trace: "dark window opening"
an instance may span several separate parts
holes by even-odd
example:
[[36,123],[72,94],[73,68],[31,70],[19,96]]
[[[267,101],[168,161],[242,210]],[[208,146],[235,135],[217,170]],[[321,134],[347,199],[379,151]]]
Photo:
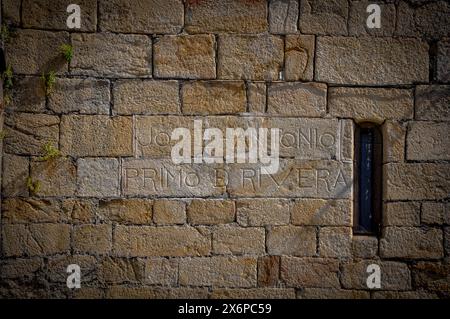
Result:
[[379,127],[372,123],[362,123],[356,126],[355,139],[354,186],[354,234],[363,234],[378,235],[380,230],[382,211],[382,135]]

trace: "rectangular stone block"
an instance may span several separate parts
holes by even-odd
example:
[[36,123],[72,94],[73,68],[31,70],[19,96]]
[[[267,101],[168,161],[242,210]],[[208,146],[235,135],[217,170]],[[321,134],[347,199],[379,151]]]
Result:
[[334,200],[312,199],[296,199],[292,208],[291,221],[293,225],[313,226],[352,226],[352,202],[349,200]]
[[300,2],[300,14],[299,25],[301,33],[312,34],[347,35],[348,3],[346,0],[329,1],[325,0],[305,0]]
[[67,62],[61,53],[60,47],[62,44],[69,43],[69,34],[66,32],[56,32],[26,29],[18,29],[14,34],[14,40],[8,43],[8,49],[5,53],[6,59],[13,68],[15,74],[30,74],[41,75],[50,71],[53,71],[59,74],[67,72]]
[[380,255],[384,258],[426,259],[438,259],[442,258],[444,253],[443,248],[443,233],[441,229],[410,227],[388,227],[384,229],[382,237],[380,241]]
[[382,122],[386,119],[394,119],[399,120],[412,118],[414,110],[414,100],[412,90],[375,88],[330,88],[329,93],[329,108],[331,116],[352,118],[359,122]]
[[347,289],[361,289],[365,290],[368,289],[367,284],[367,267],[371,264],[379,265],[382,276],[381,283],[381,290],[411,290],[411,278],[410,271],[407,264],[403,263],[386,261],[381,262],[376,260],[365,260],[352,263],[344,263],[343,266],[341,279],[343,287]]
[[281,34],[294,33],[297,31],[298,13],[299,13],[298,9],[299,5],[298,0],[275,0],[269,2],[269,29],[270,33],[275,34]]
[[100,19],[99,24],[102,31],[109,31],[121,33],[165,34],[166,33],[179,33],[183,26],[184,10],[183,2],[180,0],[149,0],[145,1],[137,0],[126,1],[122,0],[101,0],[99,10]]
[[178,282],[178,268],[179,261],[176,259],[156,258],[152,258],[145,261],[145,281],[149,284],[153,285],[172,286],[176,286]]
[[200,256],[209,255],[211,248],[211,240],[209,234],[204,234],[194,227],[184,226],[166,226],[162,227],[136,226],[127,226],[117,225],[113,234],[115,239],[113,249],[115,255],[126,257],[139,257],[162,256],[174,257],[177,256]]
[[444,38],[438,42],[437,63],[437,67],[436,74],[437,80],[446,83],[450,83],[450,38]]
[[46,277],[51,282],[56,283],[60,285],[62,284],[66,286],[67,280],[67,269],[68,265],[75,264],[79,265],[82,272],[85,284],[86,285],[90,283],[98,278],[98,262],[96,258],[92,256],[73,254],[69,255],[62,255],[50,256],[41,275]]
[[352,256],[355,258],[359,258],[364,259],[377,257],[378,253],[378,238],[373,236],[353,236],[352,241]]
[[383,226],[420,226],[420,203],[414,202],[391,202],[384,204],[383,219]]
[[190,298],[197,299],[205,299],[209,297],[209,292],[207,288],[188,288],[184,287],[176,288],[147,287],[132,287],[123,285],[117,285],[115,286],[111,286],[107,289],[106,294],[106,298],[111,299],[186,299]]
[[315,80],[318,81],[336,84],[381,85],[389,85],[410,84],[418,82],[428,82],[429,76],[429,67],[428,46],[425,42],[415,39],[369,38],[331,37],[317,37]]
[[143,261],[139,259],[117,258],[106,257],[102,259],[98,268],[100,282],[109,284],[114,283],[141,283],[144,279],[144,269],[145,265]]
[[321,227],[319,231],[319,254],[321,257],[342,258],[349,257],[351,256],[352,240],[352,229],[349,227]]
[[273,114],[308,117],[320,117],[324,115],[326,111],[327,87],[325,84],[317,83],[272,83],[268,89],[268,113]]
[[[45,110],[45,89],[41,78],[36,76],[29,76],[21,77],[15,76],[13,82],[13,86],[10,90],[10,94],[11,100],[9,104],[5,105],[5,109],[17,112],[31,112],[29,113],[44,112]],[[4,90],[4,96],[8,93]]]
[[114,94],[114,109],[115,113],[120,114],[132,115],[141,114],[162,114],[179,113],[180,111],[179,85],[177,81],[129,80],[120,80],[114,83],[113,96]]
[[54,113],[63,113],[63,114],[75,112],[82,114],[109,114],[110,106],[110,98],[109,81],[105,80],[92,79],[64,78],[57,78],[54,88],[48,99],[48,106]]
[[308,256],[316,256],[316,229],[313,227],[281,226],[275,226],[268,231],[267,238],[267,250],[269,254],[274,255]]
[[72,42],[74,49],[74,55],[71,64],[71,73],[75,75],[99,76],[104,77],[144,77],[149,78],[152,74],[152,43],[149,37],[142,35],[114,34],[109,33],[85,33],[81,34],[72,34]]
[[450,121],[450,109],[448,106],[450,103],[450,86],[446,85],[420,85],[416,87],[415,94],[415,104],[416,108],[415,113],[416,119],[421,120]]
[[29,175],[29,161],[28,157],[25,157],[7,154],[2,154],[3,160],[2,166],[3,172],[1,180],[2,182],[2,197],[11,196],[28,196],[27,180]]
[[290,81],[297,81],[301,80],[306,81],[312,81],[313,79],[314,56],[315,44],[315,37],[311,35],[287,35],[285,41],[285,80]]
[[212,299],[295,299],[295,289],[277,288],[251,288],[249,289],[213,289],[211,296]]
[[202,286],[225,287],[255,287],[257,280],[257,264],[255,258],[245,257],[227,257],[216,256],[205,258],[195,258],[181,259],[179,267],[179,285]]
[[33,181],[39,181],[40,186],[36,193],[39,196],[74,196],[76,191],[76,176],[77,176],[75,163],[70,158],[60,158],[52,159],[48,161],[32,161],[30,168],[30,175]]
[[291,211],[291,201],[280,199],[252,199],[244,200],[246,199],[236,201],[237,221],[240,225],[245,227],[250,226],[260,226],[283,225],[289,224]]
[[2,226],[2,236],[3,254],[7,257],[28,255],[26,256],[33,256],[48,255],[68,252],[70,248],[70,226],[66,224],[42,224],[32,224],[28,226],[17,224],[18,225],[6,224]]
[[260,164],[230,164],[227,189],[232,196],[261,197],[299,197],[322,198],[349,198],[352,191],[352,164],[333,161],[282,160],[281,159],[279,171],[275,174],[262,174],[260,168]]
[[340,288],[339,277],[338,279],[339,263],[337,259],[309,258],[285,257],[281,257],[281,279],[285,282],[287,287],[308,288]]
[[187,207],[187,219],[190,224],[204,224],[208,225],[215,224],[223,224],[230,223],[235,221],[235,205],[233,201],[227,200],[209,200],[193,199]]
[[[66,22],[69,13],[66,14],[67,7],[72,3],[70,0],[24,0],[22,3],[22,20],[24,28],[32,28],[56,30],[68,30]],[[88,31],[95,32],[97,23],[97,1],[82,0],[77,2],[81,9],[82,15],[80,27],[79,31]]]
[[15,258],[13,259],[4,260],[0,265],[0,277],[3,279],[15,279],[32,278],[36,272],[43,267],[43,260],[40,258],[29,258],[23,259]]
[[212,233],[212,245],[214,254],[230,254],[234,255],[251,254],[265,254],[265,229],[261,227],[241,227],[234,225],[220,225],[215,228]]
[[164,78],[199,79],[212,79],[216,77],[215,46],[215,39],[213,35],[181,35],[179,36],[165,36],[156,39],[154,45],[154,54],[153,58],[154,72],[155,77]]
[[152,211],[153,201],[145,199],[114,199],[112,200],[103,200],[99,201],[98,215],[102,220],[107,221],[116,222],[122,224],[149,224],[152,220]]
[[283,41],[280,37],[269,35],[258,36],[246,35],[224,35],[219,35],[218,52],[218,67],[217,74],[218,78],[223,79],[236,80],[240,79],[273,81],[279,79],[279,73],[282,69],[284,52],[284,45]]
[[450,134],[450,124],[446,123],[413,122],[409,124],[409,127],[407,139],[407,156],[408,160],[420,160],[424,161],[429,160],[450,160],[450,139],[448,138]]
[[266,91],[267,91],[265,82],[247,82],[246,87],[247,93],[247,97],[248,111],[252,113],[265,113],[266,107]]
[[188,1],[186,4],[186,12],[185,19],[186,30],[190,33],[211,33],[215,32],[246,33],[259,33],[267,31],[267,3],[263,0],[247,1],[225,0],[221,1],[209,0],[203,1]]
[[77,164],[78,168],[77,173],[78,195],[84,197],[112,197],[120,195],[119,176],[119,163],[117,159],[105,158],[87,158],[85,159],[78,159]]
[[197,81],[193,82],[187,82],[182,87],[183,106],[182,109],[184,114],[219,114],[242,113],[246,111],[246,94],[244,82],[238,81]]
[[422,163],[397,164],[391,163],[384,165],[383,182],[383,190],[384,194],[383,198],[386,200],[428,200],[446,198],[448,195],[448,191],[450,188],[450,167],[446,164]]
[[348,32],[350,36],[391,36],[394,34],[396,23],[396,7],[394,3],[389,3],[377,2],[376,4],[380,7],[382,19],[381,20],[381,28],[369,28],[367,25],[367,20],[369,16],[373,11],[370,13],[367,12],[369,5],[373,3],[369,0],[364,0],[360,1],[350,1],[349,11]]
[[4,0],[2,3],[2,9],[3,21],[12,23],[12,24],[16,25],[20,25],[21,6],[21,2],[19,2],[15,0]]
[[57,145],[59,138],[59,117],[50,115],[42,114],[20,113],[13,113],[8,115],[4,118],[5,122],[4,152],[21,155],[33,155],[40,156],[44,155],[44,145],[50,142],[53,146]]
[[407,123],[399,121],[386,120],[382,126],[381,131],[383,138],[383,163],[394,162],[403,162],[405,158],[405,148],[407,129]]
[[222,181],[223,177],[223,169],[216,165],[194,164],[174,164],[171,159],[156,160],[148,159],[124,159],[122,165],[122,183],[123,195],[128,196],[134,196],[139,195],[163,197],[196,197],[217,196],[225,193],[225,186]]
[[422,205],[422,209],[421,220],[423,224],[426,224],[441,225],[446,222],[446,204],[444,203],[428,202],[423,202]]
[[133,143],[132,118],[123,116],[119,117],[111,117],[104,115],[90,116],[92,115],[70,115],[66,116],[62,116],[61,125],[61,150],[63,154],[73,156],[133,156]]
[[153,210],[153,220],[156,224],[160,225],[173,224],[184,224],[186,221],[186,204],[184,201],[176,200],[170,200],[163,199],[154,201]]
[[110,253],[112,244],[112,226],[105,224],[98,224],[94,225],[83,225],[75,226],[73,231],[72,240],[72,245],[75,252],[80,253],[99,255],[104,255]]
[[280,256],[265,256],[258,258],[258,287],[278,286],[280,279]]

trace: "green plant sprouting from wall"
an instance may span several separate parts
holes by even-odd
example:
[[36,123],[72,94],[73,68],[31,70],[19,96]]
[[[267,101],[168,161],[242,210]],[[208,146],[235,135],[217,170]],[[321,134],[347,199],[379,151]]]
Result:
[[12,68],[9,64],[6,69],[3,73],[2,75],[3,85],[3,91],[4,89],[3,96],[3,100],[5,105],[11,104],[10,103],[12,99],[12,93],[11,93],[13,86],[13,72]]
[[33,181],[32,177],[30,175],[27,179],[27,187],[31,194],[34,195],[38,193],[40,189],[41,185],[40,181],[39,180]]
[[70,63],[73,57],[73,46],[69,44],[62,44],[60,47],[61,52],[67,62]]
[[44,87],[46,96],[48,96],[53,92],[54,86],[56,82],[56,75],[54,71],[50,71],[47,73],[43,73],[41,77],[41,78],[44,83]]
[[9,26],[6,24],[2,24],[0,28],[0,34],[1,38],[4,42],[8,42],[11,36],[11,32]]
[[47,161],[61,156],[61,152],[55,147],[54,146],[52,142],[47,142],[43,147],[44,154],[43,156],[38,158],[38,160],[43,161]]

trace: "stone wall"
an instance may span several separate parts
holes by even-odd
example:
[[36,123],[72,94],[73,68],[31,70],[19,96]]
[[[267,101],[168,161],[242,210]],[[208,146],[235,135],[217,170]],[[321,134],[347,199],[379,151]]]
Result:
[[[368,1],[338,0],[219,0],[79,0],[83,23],[78,31],[66,27],[68,0],[3,0],[3,18],[11,33],[6,45],[6,57],[14,72],[14,84],[6,110],[3,147],[0,283],[0,297],[97,298],[139,297],[148,298],[446,298],[450,297],[450,212],[448,203],[450,186],[450,4],[446,1],[396,0],[380,2],[382,17],[380,30],[366,28]],[[204,127],[281,127],[280,171],[274,175],[257,175],[258,164],[174,164],[171,160],[170,132],[177,127],[192,127],[194,119],[202,119]],[[366,121],[381,124],[383,135],[383,215],[381,236],[353,236],[354,125]],[[81,289],[68,289],[66,283],[68,264],[81,266]],[[381,266],[381,289],[369,289],[366,284],[368,264]],[[69,63],[61,54],[61,44],[73,45],[73,58]],[[46,87],[40,75],[55,72],[55,84]]]

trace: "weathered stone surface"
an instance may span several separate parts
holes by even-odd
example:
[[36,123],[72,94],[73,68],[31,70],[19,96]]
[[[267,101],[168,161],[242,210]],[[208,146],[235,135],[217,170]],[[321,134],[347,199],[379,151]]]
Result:
[[257,280],[257,266],[256,259],[247,257],[228,257],[215,256],[208,258],[197,258],[181,259],[179,267],[179,281],[180,285],[202,286],[225,287],[255,287]]
[[359,122],[382,122],[386,119],[412,119],[414,110],[413,95],[412,90],[375,88],[330,88],[329,93],[329,108],[332,115],[338,117],[345,117],[352,118]]
[[[67,8],[72,2],[69,0],[24,0],[22,3],[22,20],[24,28],[34,28],[56,30],[69,30],[66,23],[68,15],[66,12]],[[80,29],[76,29],[79,31],[96,31],[97,17],[97,1],[82,0],[77,2],[81,9],[82,15]]]
[[450,141],[448,137],[450,134],[450,124],[444,123],[415,122],[409,124],[409,128],[407,140],[407,156],[408,160],[450,160]]
[[366,23],[369,16],[373,11],[370,13],[367,12],[367,8],[372,2],[368,0],[363,0],[361,1],[350,1],[348,31],[350,36],[364,36],[368,35],[373,36],[392,36],[395,30],[396,14],[396,8],[394,3],[375,3],[380,6],[381,14],[381,28],[368,28]]
[[230,164],[228,191],[233,196],[262,197],[299,197],[322,198],[349,198],[352,188],[352,164],[335,161],[281,160],[280,161],[280,168],[276,174],[261,174],[260,165],[254,164]]
[[420,204],[416,202],[392,202],[390,203],[385,203],[384,208],[383,218],[383,222],[384,226],[420,226]]
[[426,229],[411,227],[388,227],[384,229],[383,235],[380,241],[380,251],[381,257],[390,258],[421,259],[438,259],[443,257],[443,234],[441,229]]
[[370,236],[353,236],[352,241],[352,254],[354,258],[371,258],[375,257],[378,253],[378,240],[376,237]]
[[4,152],[22,155],[43,155],[44,151],[43,146],[49,142],[55,145],[59,139],[59,118],[56,116],[42,114],[20,113],[13,113],[5,117],[5,125]]
[[258,287],[278,286],[279,281],[280,277],[280,256],[266,256],[258,258]]
[[348,200],[334,200],[312,199],[297,199],[293,204],[291,221],[294,225],[317,226],[352,226],[352,203]]
[[415,103],[416,109],[415,115],[418,120],[427,120],[450,121],[450,109],[448,106],[450,103],[450,86],[446,85],[420,85],[416,87],[415,96]]
[[368,38],[334,37],[319,37],[317,41],[316,58],[315,80],[337,84],[347,84],[370,85],[409,84],[419,82],[427,82],[429,69],[428,45],[424,42],[414,39]]
[[263,82],[249,82],[246,87],[247,91],[247,97],[248,111],[252,113],[265,113],[266,105],[266,84]]
[[382,132],[383,140],[383,163],[394,162],[403,162],[405,157],[405,148],[407,128],[407,123],[403,123],[396,121],[386,120],[381,128]]
[[151,223],[152,217],[152,209],[153,201],[145,199],[115,199],[111,200],[101,200],[99,203],[99,210],[98,215],[102,220],[116,222],[122,224],[147,224]]
[[179,33],[183,25],[184,8],[182,0],[153,0],[147,1],[133,0],[129,1],[119,0],[101,0],[99,10],[100,19],[99,23],[102,30],[124,33],[141,33],[150,34]]
[[213,230],[212,237],[212,241],[213,253],[218,254],[231,254],[235,255],[248,254],[265,254],[265,232],[264,228],[248,227],[241,227],[233,225],[221,225]]
[[39,258],[33,258],[21,259],[18,258],[14,259],[8,259],[3,261],[0,265],[0,278],[5,279],[28,278],[32,278],[35,274],[43,265],[43,260]]
[[450,289],[450,264],[447,262],[442,263],[432,262],[419,262],[412,267],[413,280],[417,287],[427,289],[425,290],[439,292],[444,296],[447,296]]
[[289,200],[277,199],[251,199],[249,200],[240,200],[236,201],[237,222],[242,226],[258,226],[281,225],[285,225],[289,224],[291,211],[291,203]]
[[13,79],[13,86],[11,90],[11,100],[10,104],[6,105],[6,109],[18,112],[43,112],[45,109],[45,93],[44,86],[41,79],[42,78],[27,76],[25,77],[18,77]]
[[300,2],[300,13],[299,26],[302,33],[343,35],[347,35],[348,4],[348,2],[344,0],[329,1],[325,0],[306,0]]
[[265,81],[277,80],[283,64],[283,40],[279,37],[270,35],[260,36],[242,35],[244,36],[224,35],[220,35],[218,47],[218,65],[217,76],[221,79],[230,79],[267,80]]
[[197,299],[205,299],[209,297],[209,293],[207,288],[188,288],[184,287],[178,288],[160,288],[140,287],[118,286],[110,286],[107,291],[106,297],[112,299],[118,298],[119,299],[186,299],[190,298]]
[[114,98],[114,111],[118,114],[125,114],[129,115],[142,114],[156,114],[179,113],[180,111],[179,85],[177,81],[129,80],[120,80],[115,83],[113,92]]
[[132,283],[138,283],[144,279],[144,268],[145,266],[143,261],[136,259],[117,258],[105,257],[101,262],[99,266],[99,276],[100,281],[108,283],[125,283],[123,282]]
[[444,246],[445,256],[450,256],[450,227],[445,227],[444,230]]
[[99,76],[110,77],[151,77],[152,71],[152,67],[151,63],[152,57],[151,46],[151,39],[143,35],[132,35],[104,33],[82,34],[72,34],[72,41],[74,49],[74,55],[71,64],[71,73],[77,75]]
[[193,82],[188,82],[182,86],[183,108],[183,113],[188,114],[218,114],[241,113],[246,111],[246,96],[244,83],[240,81],[239,82],[229,81],[197,81]]
[[111,117],[104,115],[90,116],[92,115],[68,115],[62,116],[61,125],[61,150],[63,154],[74,156],[133,156],[132,120],[131,117]]
[[197,229],[193,227],[168,226],[160,227],[146,227],[126,226],[118,225],[115,229],[114,253],[119,256],[130,257],[168,256],[201,256],[210,254],[211,244],[209,235],[205,235]]
[[27,180],[29,175],[29,161],[27,157],[23,157],[14,155],[7,154],[3,154],[3,160],[2,189],[2,196],[28,196]]
[[67,269],[68,265],[72,264],[76,264],[80,266],[81,273],[83,277],[82,282],[82,288],[84,286],[83,283],[89,283],[97,279],[98,275],[98,262],[96,258],[92,256],[73,254],[69,255],[61,255],[53,256],[48,258],[48,262],[44,270],[44,274],[51,282],[55,282],[66,286],[68,273],[67,274]]
[[370,299],[370,293],[366,291],[356,290],[335,289],[325,288],[307,288],[297,291],[297,298],[300,299]]
[[20,25],[20,19],[21,2],[19,2],[15,0],[4,0],[2,3],[2,10],[3,20],[17,26]]
[[173,286],[177,285],[178,281],[178,260],[174,259],[158,258],[153,258],[145,260],[145,281],[150,284],[154,285]]
[[310,256],[316,255],[316,231],[314,227],[281,226],[275,226],[268,231],[267,238],[267,250],[269,254],[274,255]]
[[153,209],[153,220],[156,224],[160,225],[173,224],[184,224],[186,221],[186,203],[182,201],[178,200],[168,200],[162,199],[154,202]]
[[25,255],[30,256],[48,255],[67,252],[70,247],[70,226],[65,224],[31,224],[30,226],[6,224],[2,226],[2,237],[3,253],[5,257],[16,256],[21,256]]
[[446,222],[445,221],[446,208],[444,203],[426,202],[422,203],[422,210],[421,219],[422,223],[427,224],[434,224],[441,225]]
[[422,290],[416,290],[414,291],[374,291],[372,294],[372,299],[438,299],[437,295],[435,293],[429,292]]
[[437,75],[437,80],[442,82],[449,83],[450,81],[450,38],[446,38],[438,42],[437,63],[437,67],[436,71]]
[[285,42],[285,79],[288,81],[296,81],[300,80],[309,81],[313,80],[314,49],[315,47],[315,37],[311,35],[287,35]]
[[39,181],[40,186],[35,195],[44,196],[71,196],[75,195],[76,187],[76,167],[72,160],[68,158],[61,158],[51,159],[47,161],[35,161],[31,162],[30,175],[33,181]]
[[214,299],[295,299],[295,289],[277,288],[252,288],[250,289],[215,289],[212,291],[211,298]]
[[82,289],[78,289],[73,292],[72,298],[75,299],[87,299],[91,300],[96,299],[105,299],[105,293],[104,289],[100,288],[87,286],[85,285]]
[[409,1],[400,1],[398,5],[398,12],[396,26],[396,35],[407,36],[421,36],[432,39],[436,39],[443,36],[447,36],[450,32],[450,6],[447,1],[423,1],[418,3],[421,5],[417,5],[413,2]]
[[370,264],[374,264],[380,266],[381,276],[381,290],[407,290],[411,289],[411,276],[407,264],[396,262],[385,261],[381,262],[377,260],[365,260],[353,263],[345,263],[343,264],[341,280],[343,287],[347,289],[368,289],[367,284],[367,268]]
[[109,114],[110,102],[109,81],[93,79],[60,78],[56,81],[52,93],[49,97],[49,108],[56,113],[66,113],[77,112],[81,114]]
[[299,5],[298,0],[275,0],[269,2],[269,29],[270,33],[277,34],[295,33],[297,31],[298,13],[298,7]]
[[94,225],[84,225],[74,226],[73,237],[73,248],[75,252],[80,253],[84,253],[98,255],[108,254],[110,252],[112,243],[112,226],[104,224],[98,224]]
[[326,111],[326,104],[327,88],[325,84],[317,83],[274,83],[268,87],[268,113],[294,116],[315,117],[319,117],[324,115]]
[[257,33],[263,32],[267,30],[267,2],[262,0],[248,1],[225,0],[223,1],[207,0],[203,1],[187,1],[186,12],[185,18],[186,30],[191,33],[218,32]]
[[405,200],[410,199],[414,200],[433,199],[439,199],[447,197],[450,186],[450,170],[448,165],[444,164],[422,163],[424,164],[414,163],[407,164],[388,164],[384,165],[384,174],[383,178],[384,182],[383,190],[384,194],[384,199],[389,200]]
[[339,288],[340,284],[338,278],[339,262],[335,259],[311,258],[281,257],[281,277],[288,287],[294,287],[301,288],[305,287],[310,288]]
[[14,40],[8,43],[8,49],[5,53],[8,64],[12,66],[15,74],[33,74],[40,75],[44,72],[54,71],[59,74],[67,71],[67,63],[60,52],[60,48],[61,44],[68,43],[69,35],[67,32],[55,32],[25,29],[21,29],[14,32]]
[[327,257],[342,258],[351,256],[352,238],[352,229],[349,227],[322,227],[319,231],[319,255],[322,257]]
[[123,195],[127,196],[132,195],[139,195],[163,197],[196,197],[217,196],[222,194],[226,191],[224,185],[221,181],[222,168],[214,165],[194,164],[174,164],[171,159],[158,160],[152,159],[125,159],[122,163],[122,187]]
[[215,48],[215,39],[213,35],[181,35],[179,36],[165,36],[156,39],[154,45],[154,73],[155,77],[169,78],[196,79],[212,79],[216,77]]
[[117,159],[101,158],[88,158],[86,159],[78,159],[77,165],[78,167],[77,175],[78,191],[78,195],[85,197],[111,197],[118,196],[120,191],[119,182],[119,164]]
[[187,216],[189,224],[221,224],[230,223],[235,220],[235,207],[234,202],[225,200],[207,200],[193,199],[187,207]]

